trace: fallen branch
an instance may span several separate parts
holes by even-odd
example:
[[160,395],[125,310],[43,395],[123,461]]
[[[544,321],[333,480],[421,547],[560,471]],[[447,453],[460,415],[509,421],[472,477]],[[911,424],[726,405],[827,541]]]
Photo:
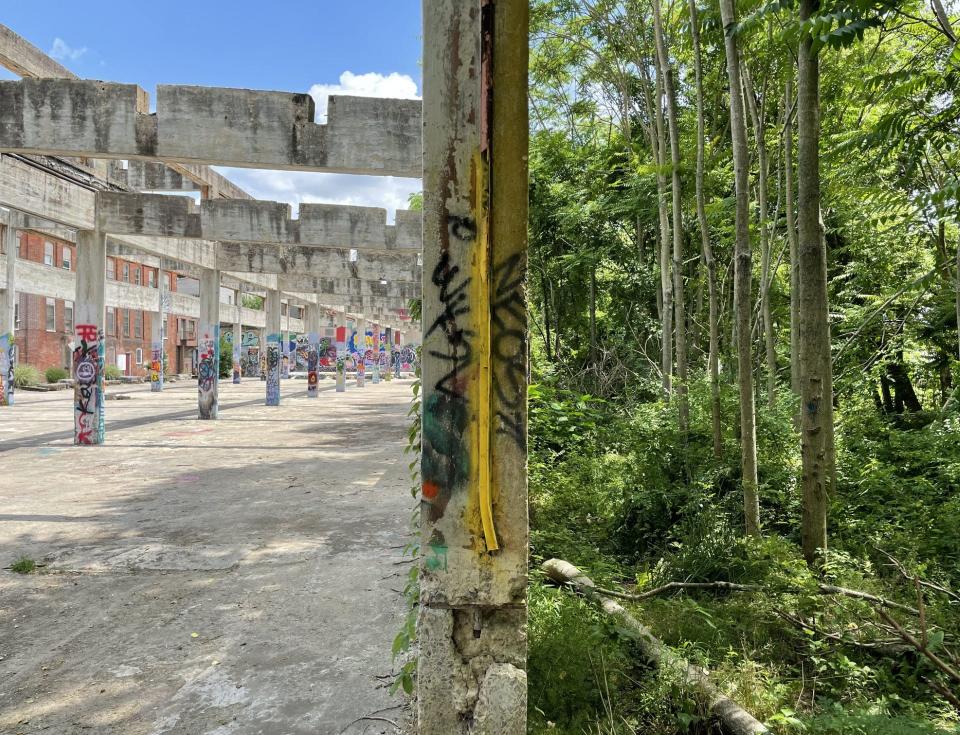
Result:
[[593,581],[574,566],[563,560],[551,559],[544,562],[540,568],[557,584],[569,586],[600,605],[604,612],[616,619],[638,636],[638,643],[645,657],[653,664],[661,668],[676,671],[684,683],[695,691],[706,705],[709,712],[721,722],[726,731],[734,735],[755,735],[769,732],[767,728],[737,703],[719,691],[709,680],[708,672],[702,668],[691,664],[662,643],[649,629],[595,585]]
[[909,644],[928,659],[932,664],[949,678],[960,685],[960,673],[932,652],[928,646],[920,641],[909,631],[905,628],[884,610],[880,609],[877,612],[886,622],[894,628],[903,640]]

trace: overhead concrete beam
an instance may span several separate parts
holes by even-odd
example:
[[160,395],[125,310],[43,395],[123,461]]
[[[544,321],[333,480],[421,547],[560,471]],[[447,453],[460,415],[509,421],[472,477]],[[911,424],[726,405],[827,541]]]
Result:
[[226,199],[204,199],[198,206],[192,197],[122,192],[98,192],[97,197],[98,224],[104,232],[117,235],[146,235],[160,237],[180,237],[245,242],[302,245],[376,251],[419,251],[422,239],[421,213],[401,210],[396,212],[396,225],[386,224],[386,209],[354,206],[309,203],[300,205],[299,218],[293,219],[289,204],[270,201]]
[[417,263],[416,257],[408,255],[359,253],[357,261],[349,261],[349,251],[299,246],[264,245],[232,242],[221,242],[219,247],[218,264],[220,269],[235,272],[271,273],[288,275],[297,274],[338,278],[398,282],[421,282],[422,268]]
[[173,85],[158,85],[157,112],[150,115],[148,93],[135,85],[75,79],[25,79],[0,82],[0,149],[31,153],[100,158],[149,159],[171,162],[419,178],[422,174],[421,109],[420,101],[340,96],[329,97],[327,124],[315,124],[315,105],[309,94]]
[[373,311],[388,313],[398,310],[406,311],[408,304],[402,300],[365,296],[349,296],[320,292],[315,294],[292,294],[296,297],[307,299],[311,298],[316,302],[335,305],[349,310],[362,312]]
[[135,191],[200,191],[203,186],[183,173],[157,161],[128,160],[125,168],[120,161],[115,160],[110,162],[109,175],[111,179]]
[[411,299],[420,298],[422,287],[420,283],[404,282],[392,282],[382,283],[378,280],[368,281],[337,278],[318,277],[306,275],[283,275],[278,277],[278,285],[281,290],[288,292],[323,293],[340,296],[369,296],[398,299],[408,303]]
[[74,74],[66,68],[48,56],[35,46],[6,26],[0,24],[0,64],[18,76],[27,77],[75,78]]

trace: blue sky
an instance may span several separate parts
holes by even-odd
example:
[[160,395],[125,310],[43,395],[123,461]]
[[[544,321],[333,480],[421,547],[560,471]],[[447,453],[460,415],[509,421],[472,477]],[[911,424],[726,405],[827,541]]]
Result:
[[[40,0],[6,3],[0,21],[82,77],[140,84],[152,95],[157,83],[193,84],[313,93],[322,114],[326,94],[340,92],[365,95],[411,97],[421,94],[421,0],[258,0],[220,0],[186,3],[169,0],[151,3],[134,0]],[[318,201],[388,207],[402,206],[408,194],[421,188],[419,182],[409,180],[225,169],[224,173],[259,198],[291,202]]]

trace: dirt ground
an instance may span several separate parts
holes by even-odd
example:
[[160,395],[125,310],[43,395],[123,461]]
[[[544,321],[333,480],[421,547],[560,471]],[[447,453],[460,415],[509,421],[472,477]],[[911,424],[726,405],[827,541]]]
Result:
[[72,447],[72,393],[16,393],[17,406],[0,409],[0,568],[25,555],[43,565],[27,576],[0,569],[0,732],[13,734],[158,735],[293,735],[394,733],[410,725],[406,702],[387,693],[392,678],[391,643],[405,613],[401,593],[410,564],[402,560],[412,505],[405,447],[410,380],[370,384],[337,395],[330,380],[322,381],[318,399],[306,398],[306,380],[283,380],[281,407],[264,407],[264,382],[221,383],[219,421],[196,420],[196,385],[180,382],[155,395],[145,385],[110,388],[130,398],[106,402],[106,446]]

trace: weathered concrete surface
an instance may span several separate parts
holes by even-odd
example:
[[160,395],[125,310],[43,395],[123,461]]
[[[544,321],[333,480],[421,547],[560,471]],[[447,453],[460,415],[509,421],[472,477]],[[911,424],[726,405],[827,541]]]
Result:
[[315,124],[315,103],[308,94],[182,85],[158,85],[156,113],[150,115],[148,94],[136,85],[77,79],[26,79],[16,82],[0,82],[0,148],[19,152],[96,158],[147,159],[187,163],[420,178],[422,171],[420,101],[362,97],[330,96],[327,124]]
[[397,732],[386,722],[352,720],[370,714],[406,724],[407,714],[385,690],[391,673],[390,644],[404,613],[400,594],[408,566],[400,563],[411,502],[404,454],[409,379],[335,394],[330,380],[322,380],[319,400],[307,400],[304,380],[283,381],[283,413],[264,407],[262,381],[220,385],[220,420],[214,425],[196,420],[196,384],[189,381],[167,385],[164,393],[150,393],[148,386],[111,388],[131,395],[131,401],[107,401],[107,445],[73,448],[68,393],[18,393],[17,419],[0,422],[1,499],[0,567],[25,554],[47,565],[28,577],[0,570],[0,733],[111,735],[353,735]]
[[355,280],[344,278],[327,278],[302,275],[285,275],[278,277],[278,286],[281,290],[293,292],[322,293],[350,296],[371,296],[400,299],[405,302],[415,298],[420,298],[422,294],[422,285],[418,282],[388,282]]
[[416,255],[396,253],[375,253],[359,252],[356,262],[350,260],[349,251],[301,246],[267,245],[233,242],[220,242],[217,256],[217,265],[220,270],[238,273],[291,274],[378,281],[421,282],[422,270]]
[[395,225],[386,225],[387,211],[381,208],[346,205],[306,203],[300,205],[298,218],[292,218],[290,205],[282,202],[242,199],[203,199],[198,208],[191,197],[160,194],[103,191],[97,194],[97,215],[99,227],[107,234],[189,238],[212,241],[224,240],[380,251],[420,251],[422,235],[420,212],[397,210]]

